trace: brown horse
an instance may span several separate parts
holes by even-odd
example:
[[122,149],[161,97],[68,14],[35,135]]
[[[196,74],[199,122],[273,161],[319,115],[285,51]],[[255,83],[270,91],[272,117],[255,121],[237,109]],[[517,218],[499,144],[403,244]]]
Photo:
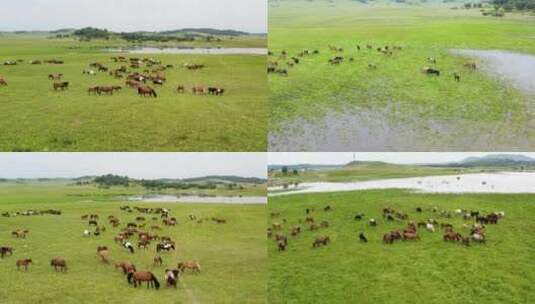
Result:
[[443,236],[444,241],[457,241],[461,240],[461,237],[459,233],[456,233],[452,231],[447,231]]
[[159,265],[160,267],[163,263],[162,257],[160,256],[155,256],[153,260],[154,261],[154,265]]
[[403,235],[403,240],[419,240],[420,238],[417,234],[416,232],[404,232]]
[[109,251],[106,247],[106,249],[99,250],[98,253],[99,257],[100,257],[102,262],[106,264],[109,264],[108,255],[109,257]]
[[286,242],[283,240],[278,240],[277,243],[278,251],[284,251],[286,250],[287,242]]
[[21,238],[25,239],[27,235],[30,232],[27,230],[17,230],[12,232],[12,236],[13,236],[17,238]]
[[58,271],[58,267],[61,271],[66,272],[67,270],[67,264],[64,258],[60,257],[55,257],[57,258],[52,259],[50,263],[50,265],[54,267],[55,271]]
[[156,94],[155,90],[150,87],[146,86],[138,86],[138,94],[141,96],[146,96],[153,97],[157,98],[157,94]]
[[476,63],[472,61],[468,61],[470,62],[466,62],[464,63],[464,67],[466,67],[473,70],[476,70]]
[[1,76],[0,77],[0,85],[5,86],[7,86],[7,83],[5,79]]
[[393,234],[391,233],[387,233],[383,235],[383,242],[387,244],[391,244],[393,243],[395,239]]
[[62,91],[68,88],[69,86],[69,82],[54,82],[53,87],[53,88],[56,92],[59,89],[63,90]]
[[108,95],[113,95],[114,91],[115,91],[113,87],[111,86],[101,86],[99,87],[98,88],[97,93],[100,95],[104,93]]
[[316,238],[314,242],[313,243],[313,248],[327,245],[330,241],[330,240],[329,236],[322,236],[317,238]]
[[186,261],[178,263],[178,264],[177,268],[182,272],[183,272],[187,269],[189,269],[193,272],[195,273],[199,273],[201,272],[201,268],[200,264],[196,261]]
[[123,272],[125,275],[129,273],[130,272],[135,272],[136,270],[136,266],[131,263],[127,261],[122,261],[118,262],[115,262],[115,269],[120,268],[124,271]]
[[64,74],[49,74],[48,77],[51,80],[60,81],[63,75]]
[[23,266],[24,266],[26,272],[28,268],[28,265],[32,263],[32,260],[30,259],[21,259],[16,262],[17,270],[20,270],[20,267]]
[[127,276],[127,280],[129,284],[134,284],[134,287],[141,286],[143,282],[147,282],[147,288],[152,287],[153,287],[157,290],[159,289],[160,285],[160,284],[155,276],[151,272],[141,271],[140,272],[134,271],[130,271]]
[[7,255],[8,252],[11,255],[13,255],[13,249],[14,248],[10,247],[2,246],[4,247],[0,247],[0,257],[2,258]]
[[193,87],[192,89],[192,93],[196,95],[201,95],[205,94],[205,89],[204,87],[196,86],[198,87]]

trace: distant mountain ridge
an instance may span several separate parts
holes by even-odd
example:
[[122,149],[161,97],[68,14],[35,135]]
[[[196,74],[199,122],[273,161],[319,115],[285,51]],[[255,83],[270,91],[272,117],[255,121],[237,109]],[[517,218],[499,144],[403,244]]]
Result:
[[468,157],[463,160],[458,162],[454,162],[439,164],[429,164],[429,166],[440,167],[495,167],[518,166],[535,166],[535,159],[524,155],[518,154],[491,154],[480,157]]
[[301,164],[287,165],[273,164],[268,166],[268,170],[280,170],[284,167],[291,171],[295,169],[300,170],[310,170],[333,169],[355,166],[406,166],[417,166],[440,167],[471,167],[522,166],[535,166],[535,159],[521,154],[492,154],[479,157],[468,157],[458,162],[422,164],[396,164],[379,161],[352,161],[346,164],[339,165],[333,164]]
[[[149,180],[167,182],[190,183],[246,183],[259,184],[267,182],[267,180],[262,178],[252,177],[248,177],[229,175],[212,175],[210,176],[204,176],[189,178],[164,178],[148,179],[144,179],[128,178],[132,181]],[[16,180],[31,180],[44,181],[65,180],[82,181],[89,182],[93,181],[100,176],[87,175],[89,176],[82,176],[74,178],[66,178],[62,177],[54,178],[26,178],[28,179],[21,178],[14,178],[10,179],[6,178],[2,178],[3,181]]]
[[[202,35],[225,36],[237,36],[254,35],[257,33],[251,33],[244,31],[229,29],[201,28],[184,28],[180,29],[169,30],[155,31],[145,31],[141,30],[135,31],[107,31],[111,34],[119,34],[123,33],[134,34],[149,34],[172,35]],[[28,30],[6,31],[0,31],[4,33],[29,34],[48,34],[71,34],[80,29],[70,28],[62,28],[64,29],[50,30]]]

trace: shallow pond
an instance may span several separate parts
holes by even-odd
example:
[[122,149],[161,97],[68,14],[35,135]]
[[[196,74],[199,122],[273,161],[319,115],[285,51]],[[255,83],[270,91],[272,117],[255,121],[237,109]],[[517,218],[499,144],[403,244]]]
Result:
[[481,60],[483,70],[492,76],[497,77],[506,81],[516,88],[527,94],[535,94],[535,56],[533,55],[512,52],[499,50],[481,50],[461,49],[451,50],[454,54],[471,57]]
[[127,48],[109,48],[104,50],[108,52],[119,53],[144,54],[202,54],[221,55],[238,54],[263,55],[267,55],[267,48],[205,48],[183,47],[160,47],[162,48],[154,47],[129,47]]
[[290,191],[282,191],[280,187],[269,188],[268,191],[280,191],[275,193],[270,193],[271,196],[310,193],[348,191],[378,189],[412,189],[417,192],[438,193],[535,193],[535,172],[501,172],[497,173],[483,173],[445,176],[434,176],[407,178],[390,179],[356,182],[335,183],[329,182],[305,183],[300,184],[296,187],[291,187],[287,189]]
[[123,201],[124,200],[135,202],[171,203],[179,202],[190,203],[212,203],[235,204],[267,204],[267,198],[260,196],[198,196],[194,195],[180,196],[172,195],[152,194],[149,195],[142,195],[122,197]]

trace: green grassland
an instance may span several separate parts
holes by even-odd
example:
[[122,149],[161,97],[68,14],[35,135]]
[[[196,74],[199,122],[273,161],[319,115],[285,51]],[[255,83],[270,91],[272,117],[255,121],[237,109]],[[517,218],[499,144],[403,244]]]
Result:
[[[444,143],[448,141],[443,131],[456,126],[465,132],[452,132],[461,137],[473,130],[492,134],[496,145],[502,141],[512,141],[511,147],[525,144],[524,139],[533,139],[533,96],[524,96],[510,85],[478,71],[471,72],[462,65],[469,59],[451,54],[450,49],[496,49],[535,54],[535,41],[532,34],[535,27],[535,18],[529,15],[509,14],[502,18],[484,17],[478,10],[450,9],[460,3],[409,5],[388,3],[383,1],[366,5],[353,1],[340,0],[332,1],[271,1],[269,21],[270,29],[269,46],[274,55],[268,60],[280,62],[279,67],[288,69],[288,77],[272,74],[269,78],[271,93],[270,125],[273,132],[283,132],[287,123],[299,119],[312,120],[328,113],[350,110],[377,113],[386,121],[394,121],[410,125],[427,135],[425,140],[431,142],[437,137]],[[436,68],[441,70],[441,77],[427,77],[421,71],[422,67],[428,66],[427,57],[437,58]],[[295,67],[287,67],[285,62],[303,50],[318,50],[320,54],[305,56]],[[403,47],[401,51],[394,51],[393,56],[385,56],[375,49],[386,45]],[[338,66],[329,65],[328,59],[338,55],[344,56],[346,61]],[[344,48],[344,52],[336,54],[329,50],[328,45]],[[287,59],[279,59],[279,53],[285,49],[289,54]],[[461,74],[461,82],[457,83],[452,76],[455,71]],[[369,69],[367,64],[376,64],[377,70]],[[366,50],[366,43],[373,46],[373,50]],[[431,144],[423,142],[416,149]],[[361,51],[356,50],[357,43],[361,46]]]
[[[125,213],[118,208],[126,203],[112,199],[116,195],[122,194],[129,189],[100,189],[88,187],[66,186],[58,181],[45,183],[19,184],[8,183],[0,185],[0,212],[24,211],[28,209],[60,209],[63,215],[0,217],[0,244],[15,247],[14,255],[0,260],[1,278],[0,303],[177,303],[266,303],[267,256],[264,238],[265,224],[265,206],[257,205],[202,204],[174,203],[127,203],[132,206],[169,208],[180,224],[173,228],[167,228],[159,223],[163,230],[155,233],[169,236],[177,242],[177,252],[160,253],[164,261],[164,266],[153,266],[152,260],[156,253],[154,243],[148,250],[138,249],[133,255],[112,241],[119,230],[108,225],[106,217],[113,214],[121,220],[122,226],[133,221],[139,212]],[[145,287],[136,289],[128,284],[123,274],[112,266],[101,263],[96,254],[96,246],[107,245],[110,249],[111,261],[127,260],[132,261],[138,269],[152,271],[163,285],[159,291]],[[166,267],[174,269],[180,260],[198,260],[202,267],[202,273],[198,275],[187,273],[182,277],[177,289],[164,287],[163,274]],[[79,217],[91,213],[100,214],[100,225],[106,226],[107,231],[99,237],[83,238],[82,233],[88,224]],[[64,256],[70,268],[66,274],[57,273],[48,265],[53,256]],[[201,218],[219,217],[227,220],[227,224],[218,225],[209,220],[202,223],[186,220],[189,213]],[[27,272],[16,270],[15,261],[23,258],[32,258],[34,262]],[[10,232],[16,229],[27,229],[31,232],[26,240],[11,237]],[[151,215],[146,215],[148,225],[152,224]],[[137,244],[137,236],[133,241]]]
[[[280,212],[280,217],[268,218],[270,222],[283,223],[282,219],[288,219],[283,225],[283,233],[288,234],[288,247],[286,252],[278,252],[273,238],[268,240],[268,249],[270,262],[268,290],[270,303],[530,303],[535,296],[533,260],[535,245],[529,231],[535,230],[535,195],[465,194],[418,194],[404,190],[372,190],[366,191],[329,193],[275,197],[269,199],[269,212]],[[472,244],[468,247],[443,241],[441,229],[434,233],[419,229],[420,241],[398,241],[391,245],[383,244],[382,237],[384,233],[405,227],[407,222],[386,222],[381,218],[382,208],[387,206],[408,213],[410,219],[416,221],[431,218],[454,225],[454,229],[466,236],[470,232],[461,225],[470,222],[458,217],[444,218],[431,211],[434,206],[439,210],[452,211],[460,207],[485,212],[504,211],[507,216],[496,225],[488,225],[486,229],[487,245]],[[318,221],[327,220],[330,226],[311,233],[307,228],[297,237],[289,236],[289,230],[301,220],[305,220],[305,208],[315,208],[311,215]],[[312,242],[318,235],[329,235],[332,241],[328,246],[312,249]],[[364,232],[369,241],[365,243],[359,243],[358,232]],[[365,213],[366,220],[356,221],[352,218],[359,212]],[[379,221],[377,227],[370,227],[366,221],[373,217]],[[329,213],[322,210],[327,204],[333,208]],[[416,206],[424,209],[423,213],[416,213]]]
[[[104,53],[101,48],[108,47],[126,46],[124,41],[101,41],[81,42],[70,39],[48,39],[38,36],[8,36],[0,37],[0,62],[21,59],[25,62],[16,66],[0,66],[0,74],[8,81],[8,87],[0,87],[0,150],[5,151],[265,151],[267,126],[265,55],[219,55],[131,54],[125,57],[140,57],[155,58],[175,67],[164,72],[168,82],[162,88],[156,88],[158,98],[142,98],[132,89],[125,87],[124,79],[116,79],[106,73],[99,73],[95,76],[82,75],[82,71],[92,62],[100,62],[110,68],[118,68],[125,63],[113,63],[110,57],[118,54]],[[193,85],[223,87],[226,91],[224,96],[193,96],[189,90]],[[100,85],[123,85],[123,90],[111,96],[90,96],[86,90],[90,87]],[[50,73],[64,73],[63,79],[70,82],[70,88],[64,92],[55,92],[52,88],[52,81],[46,78]],[[240,37],[235,43],[225,42],[226,46],[261,47],[260,37],[249,40]],[[30,65],[28,61],[55,58],[65,60],[64,65]],[[185,63],[206,64],[205,70],[189,71],[181,66]],[[178,94],[175,88],[183,84],[189,91],[185,94]]]

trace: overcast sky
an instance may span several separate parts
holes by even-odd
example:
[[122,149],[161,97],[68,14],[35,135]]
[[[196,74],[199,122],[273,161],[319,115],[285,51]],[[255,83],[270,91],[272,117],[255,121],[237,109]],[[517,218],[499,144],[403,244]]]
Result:
[[0,153],[0,178],[77,177],[87,175],[117,174],[137,178],[182,178],[212,175],[234,175],[246,177],[255,177],[266,178],[266,169],[267,157],[266,153]]
[[150,31],[165,30],[195,27],[207,27],[221,29],[231,29],[257,33],[267,33],[267,0],[7,0],[1,1],[0,14],[0,31],[29,30],[53,30],[63,28],[78,28],[90,26],[109,29],[115,31],[130,31],[145,30]]
[[345,164],[355,159],[361,161],[382,161],[390,163],[405,164],[430,163],[439,163],[459,161],[471,156],[483,156],[491,154],[520,154],[535,158],[535,153],[502,152],[494,153],[444,152],[438,152],[434,153],[430,152],[385,152],[381,153],[377,152],[358,152],[354,153],[350,152],[330,153],[297,153],[285,152],[275,153],[273,152],[268,154],[268,161],[270,165],[279,164],[334,164]]

